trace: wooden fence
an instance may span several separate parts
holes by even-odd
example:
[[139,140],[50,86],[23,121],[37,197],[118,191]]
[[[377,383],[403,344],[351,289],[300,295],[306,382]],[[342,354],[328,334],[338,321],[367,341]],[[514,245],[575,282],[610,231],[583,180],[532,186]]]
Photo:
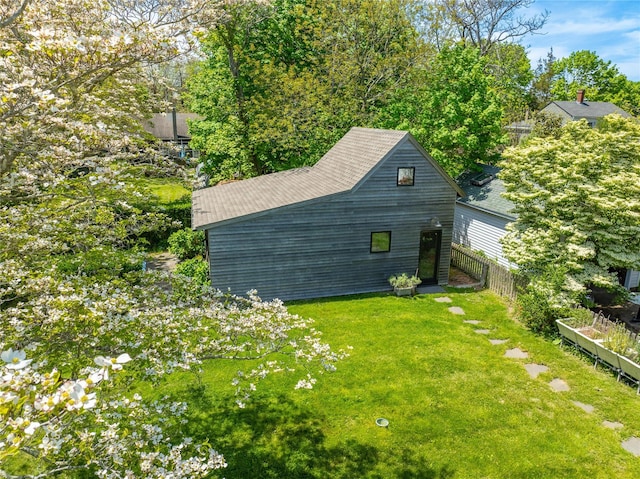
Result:
[[523,282],[510,271],[506,268],[459,245],[453,243],[452,248],[452,259],[451,264],[480,282],[480,286],[487,287],[498,294],[511,300],[515,300],[519,287],[524,286]]

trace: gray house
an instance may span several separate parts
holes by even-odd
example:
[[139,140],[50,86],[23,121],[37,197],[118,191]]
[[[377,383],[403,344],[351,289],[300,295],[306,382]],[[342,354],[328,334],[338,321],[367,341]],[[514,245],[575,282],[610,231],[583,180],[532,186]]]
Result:
[[424,150],[408,132],[353,128],[312,167],[300,168],[198,190],[193,193],[192,227],[205,231],[212,283],[218,288],[240,294],[256,288],[262,298],[298,299],[389,290],[388,277],[399,272],[417,273],[426,284],[447,284],[448,278],[455,200],[462,192],[458,186]]
[[576,101],[553,101],[540,111],[550,114],[558,115],[562,120],[563,124],[569,121],[576,121],[585,118],[591,127],[595,127],[598,120],[609,114],[618,114],[624,117],[630,117],[631,115],[613,103],[607,102],[593,102],[584,99],[584,90],[578,90]]
[[[610,114],[618,114],[624,117],[630,117],[631,115],[613,103],[607,102],[598,102],[586,100],[584,94],[584,90],[578,90],[575,101],[553,101],[544,107],[540,112],[543,113],[557,116],[561,118],[563,125],[569,121],[577,121],[582,119],[586,119],[589,125],[593,128],[597,125],[598,120]],[[531,133],[534,123],[533,119],[526,119],[511,124],[506,127],[512,138],[512,143],[516,144],[523,138]]]

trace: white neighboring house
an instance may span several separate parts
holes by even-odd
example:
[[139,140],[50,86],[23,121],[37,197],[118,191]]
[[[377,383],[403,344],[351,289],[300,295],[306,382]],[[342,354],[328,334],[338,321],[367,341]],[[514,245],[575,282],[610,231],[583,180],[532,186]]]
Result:
[[512,212],[514,204],[501,196],[505,189],[501,180],[496,176],[500,169],[494,166],[483,165],[481,172],[464,173],[456,181],[466,196],[457,199],[454,217],[453,242],[483,253],[487,258],[497,261],[500,265],[510,268],[516,267],[504,257],[502,251],[502,246],[499,241],[506,232],[506,225],[517,218]]
[[[510,268],[516,268],[515,264],[509,262],[503,255],[500,240],[506,232],[506,225],[516,219],[516,215],[512,212],[514,204],[500,195],[506,190],[498,175],[500,168],[493,166],[483,165],[481,172],[466,173],[457,178],[457,183],[467,196],[457,199],[454,216],[453,242],[483,253],[487,258],[497,261],[500,265]],[[621,284],[628,290],[638,288],[640,280],[640,271],[626,270],[620,277]]]

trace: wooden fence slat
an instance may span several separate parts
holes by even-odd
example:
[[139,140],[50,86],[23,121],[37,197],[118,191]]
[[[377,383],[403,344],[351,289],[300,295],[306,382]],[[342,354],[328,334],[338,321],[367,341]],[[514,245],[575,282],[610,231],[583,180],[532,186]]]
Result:
[[520,280],[510,271],[506,268],[475,253],[457,244],[452,244],[452,250],[451,263],[455,267],[461,270],[475,279],[480,281],[482,285],[490,289],[498,294],[511,300],[516,299]]

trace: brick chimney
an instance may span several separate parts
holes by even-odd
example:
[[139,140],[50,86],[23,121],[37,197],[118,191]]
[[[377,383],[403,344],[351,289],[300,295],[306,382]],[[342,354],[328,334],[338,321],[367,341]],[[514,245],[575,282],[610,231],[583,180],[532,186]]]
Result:
[[576,103],[581,104],[584,102],[584,96],[585,90],[578,90],[577,93]]

